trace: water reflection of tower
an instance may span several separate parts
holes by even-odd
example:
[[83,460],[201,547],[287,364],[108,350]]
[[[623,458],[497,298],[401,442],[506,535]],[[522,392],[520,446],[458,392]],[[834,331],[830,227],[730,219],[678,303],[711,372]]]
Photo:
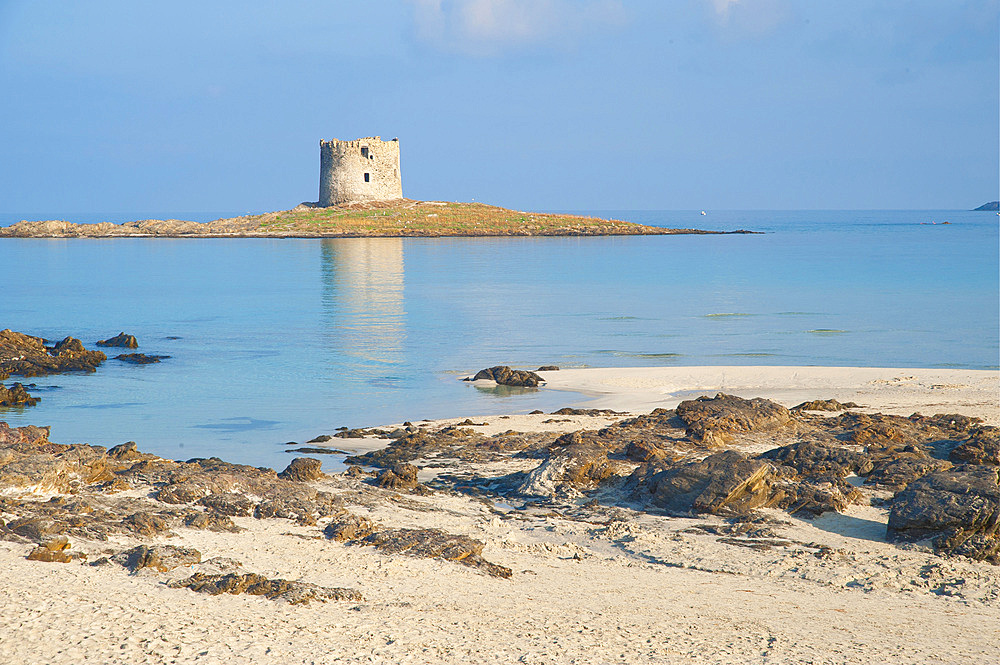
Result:
[[403,359],[403,344],[405,337],[404,304],[403,241],[399,238],[354,238],[322,240],[323,307],[328,333],[334,340],[335,348],[345,354],[354,371],[371,376],[384,370],[383,365],[401,363]]

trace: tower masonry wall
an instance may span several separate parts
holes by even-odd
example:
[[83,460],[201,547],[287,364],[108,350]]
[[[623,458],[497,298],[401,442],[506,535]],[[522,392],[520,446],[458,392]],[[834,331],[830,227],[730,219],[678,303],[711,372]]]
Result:
[[347,141],[336,140],[320,140],[320,173],[319,206],[331,206],[350,202],[397,199],[402,197],[398,139],[383,141],[376,136]]

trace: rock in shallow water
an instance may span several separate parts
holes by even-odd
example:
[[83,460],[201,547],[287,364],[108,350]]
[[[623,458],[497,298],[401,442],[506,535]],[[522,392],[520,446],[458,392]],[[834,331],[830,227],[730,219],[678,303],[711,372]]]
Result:
[[534,372],[523,370],[514,370],[508,366],[495,366],[490,368],[481,370],[473,377],[472,381],[481,380],[491,380],[500,385],[527,387],[536,387],[544,381],[539,375]]
[[16,382],[10,388],[6,388],[3,384],[0,384],[0,407],[15,407],[34,406],[41,398],[32,397],[21,383]]
[[115,359],[121,361],[139,365],[151,364],[158,363],[165,359],[169,359],[171,356],[163,355],[148,355],[140,353],[135,353],[131,354],[120,354],[114,357]]
[[103,352],[86,350],[80,341],[69,336],[50,349],[46,347],[43,339],[5,329],[0,332],[0,379],[4,379],[11,375],[18,375],[28,377],[75,371],[93,372],[107,357]]
[[99,340],[96,344],[103,347],[118,347],[134,349],[139,347],[136,337],[121,331],[118,335],[106,340]]

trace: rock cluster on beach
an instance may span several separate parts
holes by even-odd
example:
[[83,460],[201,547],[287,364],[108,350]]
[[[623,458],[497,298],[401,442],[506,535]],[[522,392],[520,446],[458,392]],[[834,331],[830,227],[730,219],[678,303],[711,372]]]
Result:
[[[185,528],[234,533],[242,530],[232,518],[287,519],[304,526],[345,524],[353,520],[369,527],[356,530],[354,538],[337,536],[335,540],[373,546],[382,551],[457,561],[493,576],[510,576],[510,570],[482,559],[483,542],[433,529],[418,530],[383,527],[348,513],[342,494],[318,489],[312,483],[325,477],[317,460],[296,457],[281,474],[268,469],[228,463],[215,458],[179,462],[140,452],[133,441],[110,448],[81,444],[59,444],[49,441],[47,428],[29,426],[13,428],[0,421],[0,487],[7,493],[0,497],[0,539],[36,544],[30,555],[33,560],[65,563],[86,557],[71,548],[73,541],[107,543],[125,538],[143,541],[135,547],[98,561],[117,563],[131,570],[146,568],[164,571],[200,562],[199,553],[151,544],[149,540],[173,536],[175,530]],[[176,584],[209,593],[250,593],[293,602],[333,599],[357,599],[356,592],[340,589],[333,590],[246,574],[227,577],[233,570],[215,576],[196,575]],[[376,498],[361,498],[373,502],[385,490],[354,480],[350,486],[367,488]],[[50,501],[37,498],[37,492],[56,493]],[[349,493],[352,501],[359,501],[356,488]]]
[[[762,399],[747,399],[721,394],[683,402],[674,410],[658,409],[649,414],[623,419],[600,430],[581,431],[556,437],[509,432],[487,437],[467,428],[450,426],[433,433],[421,430],[393,440],[386,448],[354,457],[348,461],[387,468],[428,463],[441,466],[446,458],[481,464],[498,459],[538,459],[535,467],[502,476],[438,476],[437,486],[532,500],[568,500],[581,494],[612,505],[641,506],[644,510],[678,516],[705,514],[750,520],[759,508],[778,508],[806,517],[847,509],[852,504],[886,501],[893,511],[886,537],[895,541],[925,537],[940,554],[954,553],[999,564],[1000,497],[997,493],[998,429],[956,414],[907,417],[849,412],[833,417],[815,416]],[[763,441],[786,443],[754,455],[732,446]],[[884,492],[896,493],[885,500]]]
[[807,519],[860,506],[880,506],[890,514],[882,540],[1000,565],[1000,441],[997,428],[958,414],[905,417],[837,410],[823,417],[804,407],[790,410],[774,402],[718,393],[640,415],[568,408],[531,417],[556,424],[583,418],[607,423],[594,429],[480,432],[488,423],[469,420],[442,425],[408,423],[397,430],[341,430],[353,436],[383,437],[386,447],[346,459],[351,465],[344,474],[324,475],[319,460],[295,457],[283,472],[225,462],[215,458],[174,461],[141,452],[133,441],[110,447],[53,443],[46,428],[0,426],[0,539],[22,544],[29,560],[54,564],[87,564],[154,576],[176,587],[209,594],[244,593],[291,603],[362,599],[359,591],[335,585],[323,586],[242,569],[241,562],[223,557],[203,558],[200,548],[166,542],[189,530],[234,539],[272,520],[286,520],[302,531],[297,536],[333,547],[361,548],[383,557],[411,557],[457,563],[472,573],[503,580],[516,575],[512,567],[483,556],[490,541],[473,533],[397,521],[398,506],[425,512],[461,496],[467,502],[510,506],[491,513],[514,522],[530,512],[585,523],[594,535],[628,551],[643,518],[696,520],[684,533],[710,534],[721,544],[761,550],[805,548],[819,558],[836,555],[827,546],[789,540],[775,531],[774,509]]

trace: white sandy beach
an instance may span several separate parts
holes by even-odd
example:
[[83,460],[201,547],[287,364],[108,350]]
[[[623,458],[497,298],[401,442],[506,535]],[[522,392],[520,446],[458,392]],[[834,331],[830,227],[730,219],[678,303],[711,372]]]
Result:
[[[250,596],[210,596],[165,586],[162,582],[191,574],[188,570],[130,575],[121,567],[27,561],[28,545],[0,541],[0,663],[148,663],[840,663],[987,663],[1000,661],[1000,567],[930,554],[925,548],[884,543],[886,509],[855,505],[845,514],[828,513],[812,521],[769,510],[782,544],[763,550],[731,545],[693,526],[722,524],[718,517],[668,518],[616,509],[616,518],[570,519],[540,508],[520,511],[469,496],[439,492],[349,507],[391,526],[435,527],[485,541],[484,557],[512,569],[511,579],[493,578],[452,562],[387,555],[327,540],[319,529],[277,519],[234,518],[246,531],[236,534],[183,529],[161,542],[197,548],[205,559],[224,556],[241,561],[245,571],[361,591],[365,600],[290,605]],[[960,413],[1000,424],[1000,373],[993,371],[798,367],[674,367],[564,370],[544,373],[548,389],[573,390],[589,396],[581,406],[639,413],[719,390],[745,397],[765,396],[789,407],[812,398],[854,401],[871,411],[898,414]],[[564,431],[605,426],[613,416],[509,415],[476,418],[478,431]],[[73,544],[94,559],[104,551],[125,549],[133,541]],[[353,479],[336,477],[316,483],[332,491],[350,493]]]
[[629,411],[648,411],[654,408],[674,408],[680,401],[703,395],[712,395],[720,391],[746,397],[765,397],[789,407],[814,399],[836,399],[841,402],[854,401],[866,410],[905,416],[918,412],[928,415],[953,411],[982,418],[990,424],[1000,424],[1000,372],[989,370],[832,367],[804,366],[700,366],[696,367],[659,367],[588,369],[573,369],[542,373],[549,389],[561,389],[581,392],[595,398],[586,406]]

